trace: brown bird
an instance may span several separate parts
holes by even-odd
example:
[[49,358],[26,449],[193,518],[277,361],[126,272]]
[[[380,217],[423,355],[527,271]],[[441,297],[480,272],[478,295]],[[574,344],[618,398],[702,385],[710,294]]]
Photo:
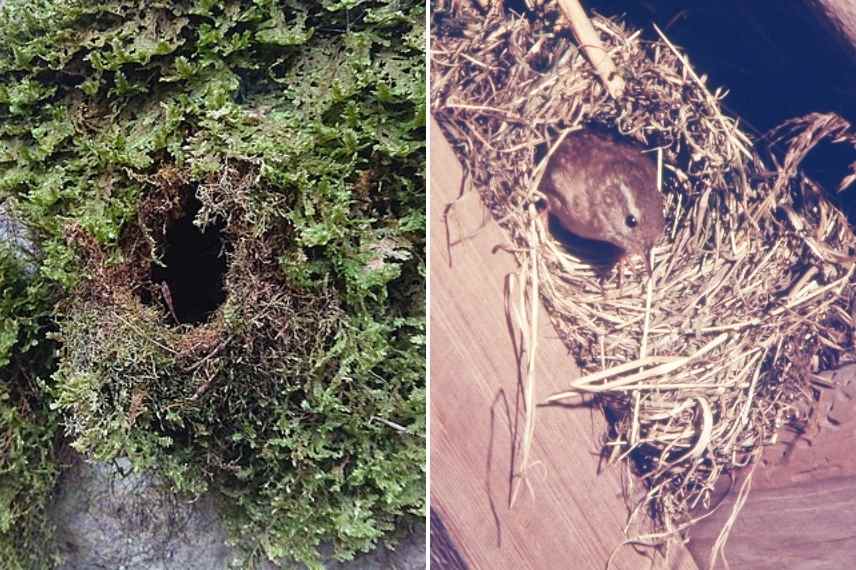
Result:
[[556,150],[548,162],[540,188],[546,198],[546,212],[553,216],[564,231],[586,243],[588,251],[592,249],[592,242],[606,244],[601,256],[609,259],[612,265],[621,261],[628,255],[641,254],[651,275],[650,251],[664,232],[663,197],[657,188],[657,171],[653,160],[642,153],[640,147],[629,142],[618,141],[609,136],[591,131],[579,131],[568,135]]

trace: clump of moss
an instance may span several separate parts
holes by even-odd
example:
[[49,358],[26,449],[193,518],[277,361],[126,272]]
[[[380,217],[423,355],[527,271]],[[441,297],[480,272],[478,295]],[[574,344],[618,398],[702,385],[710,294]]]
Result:
[[[38,236],[43,255],[38,271],[66,293],[58,311],[59,365],[43,396],[61,411],[72,446],[96,460],[128,455],[138,469],[156,469],[185,493],[211,491],[220,496],[236,539],[255,557],[319,563],[318,545],[331,543],[336,559],[369,549],[409,517],[424,517],[424,289],[424,6],[417,1],[359,1],[106,2],[9,1],[0,14],[0,191]],[[183,287],[184,300],[212,286],[211,282],[172,282],[170,251],[184,246],[173,229],[190,218],[201,233],[215,232],[225,264],[221,283],[224,300],[194,321],[184,319],[171,292]]]
[[55,292],[49,283],[32,272],[14,249],[6,244],[0,244],[0,559],[4,562],[3,567],[13,570],[49,563],[44,554],[52,551],[52,530],[45,516],[45,508],[59,471],[56,453],[58,425],[57,417],[42,394],[52,366],[52,344],[46,337],[49,320],[49,311]]

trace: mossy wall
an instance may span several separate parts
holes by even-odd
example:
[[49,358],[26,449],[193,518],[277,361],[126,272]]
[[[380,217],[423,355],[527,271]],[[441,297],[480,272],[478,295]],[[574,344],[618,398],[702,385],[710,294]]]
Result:
[[46,337],[51,322],[50,305],[56,294],[55,289],[48,280],[31,274],[26,260],[4,243],[0,243],[0,568],[12,570],[27,568],[50,567],[56,561],[52,559],[52,530],[45,516],[45,510],[59,471],[55,450],[59,429],[57,416],[45,394],[54,364],[54,346]]
[[[26,450],[0,456],[0,473],[10,481],[30,481],[25,491],[5,491],[0,502],[0,557],[15,557],[26,568],[24,526],[3,524],[13,518],[42,529],[39,517],[20,506],[40,504],[57,474],[55,450],[66,442],[95,460],[129,456],[137,468],[157,470],[184,493],[214,492],[219,498],[236,540],[247,548],[248,560],[292,558],[317,565],[319,544],[331,544],[340,559],[369,548],[409,519],[425,515],[425,208],[424,5],[405,1],[73,1],[7,1],[0,14],[0,199],[31,228],[41,253],[32,276],[5,262],[0,344],[2,428],[9,437],[27,440]],[[195,323],[176,318],[170,291],[195,291],[193,281],[173,282],[165,262],[178,244],[171,229],[189,214],[199,231],[217,231],[226,273],[218,277],[225,299]]]

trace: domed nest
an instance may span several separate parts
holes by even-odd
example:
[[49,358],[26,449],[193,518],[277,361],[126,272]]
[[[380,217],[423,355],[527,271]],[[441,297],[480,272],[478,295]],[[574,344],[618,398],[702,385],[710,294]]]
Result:
[[[431,110],[465,167],[467,189],[475,189],[509,237],[509,249],[517,258],[527,301],[516,313],[529,316],[537,295],[584,376],[568,382],[568,392],[549,398],[552,403],[594,395],[611,423],[604,450],[612,460],[625,459],[645,484],[629,506],[637,523],[641,512],[652,515],[654,529],[642,524],[631,534],[634,544],[661,544],[692,522],[694,508],[710,506],[713,485],[720,477],[756,461],[784,424],[803,420],[812,407],[811,375],[835,366],[852,347],[856,238],[844,215],[832,205],[824,190],[798,169],[802,160],[821,139],[856,146],[850,126],[838,116],[817,114],[791,121],[772,134],[788,149],[781,157],[762,151],[719,106],[725,94],[710,91],[682,53],[663,36],[649,42],[617,20],[595,17],[592,22],[625,84],[622,96],[612,98],[564,25],[554,2],[518,15],[497,2],[484,12],[462,2],[434,15]],[[567,134],[583,127],[606,130],[647,147],[658,162],[660,187],[666,201],[666,232],[653,251],[653,275],[650,280],[638,256],[607,276],[569,250],[539,214],[539,181],[553,150]]]

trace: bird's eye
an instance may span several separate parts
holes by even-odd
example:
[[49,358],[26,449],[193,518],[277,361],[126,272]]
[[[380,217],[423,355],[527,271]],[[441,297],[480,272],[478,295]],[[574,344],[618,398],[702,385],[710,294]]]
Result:
[[638,221],[636,217],[632,215],[628,215],[625,221],[627,226],[631,228],[633,228],[637,226],[638,225]]

